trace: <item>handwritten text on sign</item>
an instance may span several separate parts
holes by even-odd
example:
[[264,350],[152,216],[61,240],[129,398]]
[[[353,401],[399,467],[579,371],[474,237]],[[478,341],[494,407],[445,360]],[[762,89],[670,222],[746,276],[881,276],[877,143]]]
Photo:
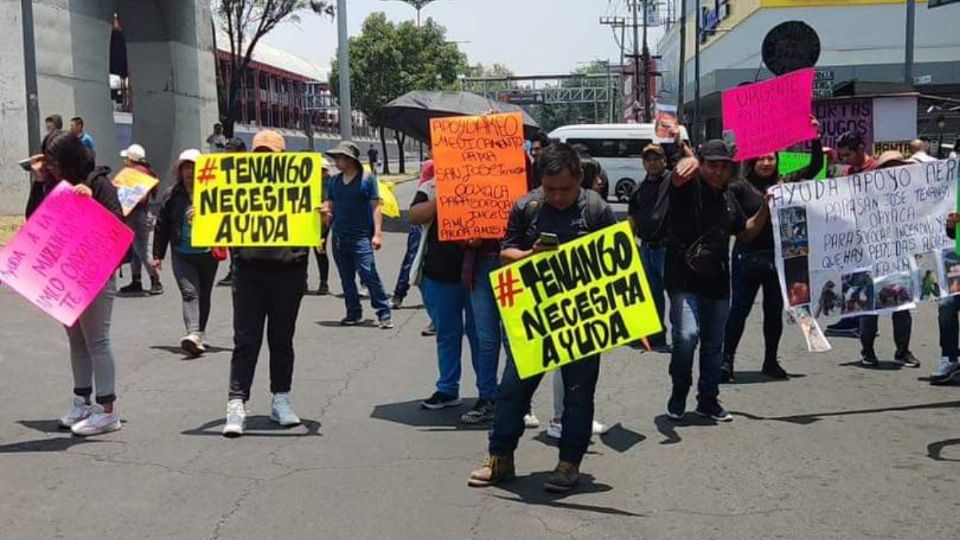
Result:
[[491,282],[519,376],[527,378],[606,351],[658,332],[662,329],[629,223],[622,222],[560,246],[556,251],[543,252],[490,273]]
[[194,203],[195,213],[192,232],[192,244],[196,247],[227,246],[301,247],[320,246],[320,216],[316,209],[321,205],[321,177],[322,155],[314,153],[246,153],[242,154],[213,154],[200,156],[196,164],[194,187]]
[[783,293],[790,306],[810,304],[814,316],[846,316],[893,311],[910,307],[919,299],[923,281],[935,280],[944,291],[960,292],[960,276],[948,276],[956,263],[950,263],[955,248],[945,233],[946,215],[954,211],[957,198],[958,160],[944,160],[866,172],[846,177],[784,184],[770,188],[777,262]]
[[72,186],[62,181],[46,198],[0,254],[0,280],[45,312],[66,326],[72,326],[101,291],[127,251],[133,239],[133,232],[112,214],[91,198],[74,194]]
[[159,180],[149,175],[132,168],[126,167],[114,178],[113,183],[117,190],[124,216],[128,216],[152,189],[158,185]]
[[477,239],[501,239],[504,235],[512,204],[526,192],[526,164],[524,152],[523,121],[521,113],[508,113],[483,116],[436,118],[431,120],[431,137],[437,189],[439,236],[442,241]]
[[734,133],[737,150],[736,159],[743,160],[784,149],[796,143],[816,137],[816,130],[809,124],[812,107],[812,90],[814,75],[814,69],[804,69],[771,80],[730,89],[722,93],[723,112],[723,129]]

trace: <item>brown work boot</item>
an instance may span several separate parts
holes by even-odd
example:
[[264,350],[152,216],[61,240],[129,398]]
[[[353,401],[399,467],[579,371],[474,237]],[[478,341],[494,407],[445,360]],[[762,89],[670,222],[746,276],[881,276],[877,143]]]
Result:
[[556,493],[566,493],[572,491],[576,485],[579,479],[579,466],[565,461],[559,461],[553,473],[548,476],[544,482],[544,490]]
[[488,455],[484,461],[483,467],[471,473],[468,482],[468,486],[473,487],[486,487],[494,485],[507,480],[513,479],[515,475],[514,457],[511,453],[510,455]]

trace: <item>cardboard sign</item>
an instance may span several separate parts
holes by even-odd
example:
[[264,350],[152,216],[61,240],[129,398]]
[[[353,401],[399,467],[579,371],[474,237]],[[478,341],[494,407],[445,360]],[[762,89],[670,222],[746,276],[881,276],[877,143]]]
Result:
[[773,197],[770,203],[778,272],[783,296],[789,308],[807,306],[813,318],[837,318],[886,313],[912,308],[921,299],[960,293],[960,257],[956,254],[954,242],[946,236],[946,215],[956,210],[959,161],[954,159],[869,171],[841,178],[780,184],[768,189]]
[[[780,175],[788,175],[802,170],[810,166],[812,158],[811,154],[806,152],[778,152],[778,171]],[[810,179],[822,180],[826,178],[826,158],[823,165],[818,173]]]
[[91,198],[75,194],[71,185],[62,181],[47,197],[0,253],[0,280],[46,313],[65,325],[72,326],[98,295],[123,258],[133,239],[134,233],[112,214]]
[[194,188],[194,204],[195,214],[192,226],[192,246],[197,247],[238,247],[242,246],[277,247],[313,247],[321,245],[321,218],[317,209],[321,204],[321,177],[322,155],[318,153],[257,153],[223,154],[201,155],[196,162]]
[[723,109],[723,131],[733,131],[737,147],[736,160],[741,161],[787,148],[799,142],[816,138],[816,130],[810,123],[814,69],[806,69],[759,83],[747,85],[724,91],[722,95]]
[[523,120],[521,113],[478,116],[438,118],[431,119],[432,150],[437,188],[439,237],[441,241],[480,239],[500,239],[505,235],[507,221],[514,202],[526,192],[526,161],[524,149]]
[[147,195],[153,188],[159,184],[159,180],[149,175],[130,167],[126,167],[119,172],[112,182],[117,189],[118,195],[123,211],[123,216],[128,216],[133,210]]
[[675,138],[671,136],[671,130],[678,126],[677,110],[677,106],[657,104],[656,109],[655,132],[655,142],[660,143],[675,143]]
[[627,222],[622,222],[560,246],[557,250],[537,254],[491,273],[490,278],[519,378],[527,378],[632,342],[661,331],[661,325],[630,226]]

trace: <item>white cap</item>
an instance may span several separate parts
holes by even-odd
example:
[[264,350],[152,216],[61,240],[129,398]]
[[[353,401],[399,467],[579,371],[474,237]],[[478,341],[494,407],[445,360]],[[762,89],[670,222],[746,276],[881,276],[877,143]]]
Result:
[[127,149],[120,152],[120,156],[131,160],[135,162],[141,162],[146,159],[146,155],[145,150],[141,145],[137,144],[131,144]]
[[193,162],[195,163],[202,153],[198,149],[188,149],[181,152],[178,158],[177,162]]

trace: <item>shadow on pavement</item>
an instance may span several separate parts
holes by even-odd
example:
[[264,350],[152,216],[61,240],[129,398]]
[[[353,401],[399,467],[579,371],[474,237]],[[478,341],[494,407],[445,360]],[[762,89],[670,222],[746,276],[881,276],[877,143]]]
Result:
[[[790,379],[776,379],[763,374],[762,371],[735,371],[735,380],[721,384],[733,385],[767,383],[788,382]],[[795,378],[799,379],[807,376],[804,374],[800,374],[788,373],[791,379]]]
[[949,439],[932,443],[927,446],[928,457],[936,461],[943,461],[960,462],[960,459],[950,458],[943,458],[942,453],[944,448],[952,446],[960,446],[960,438],[955,439]]
[[[303,419],[300,426],[284,427],[270,420],[268,416],[262,415],[247,416],[243,437],[293,437],[322,436],[320,422],[315,420]],[[222,436],[220,428],[225,422],[225,418],[220,418],[206,423],[195,429],[182,431],[182,435]]]
[[850,416],[890,412],[900,412],[917,410],[938,409],[960,408],[960,401],[949,401],[924,404],[878,408],[841,411],[834,411],[801,415],[795,415],[775,417],[765,417],[737,411],[730,411],[732,414],[754,420],[778,421],[801,425],[808,425],[827,417]]
[[659,433],[667,438],[659,443],[663,445],[680,443],[682,439],[677,432],[677,428],[697,426],[716,426],[717,422],[709,418],[699,416],[688,412],[681,421],[672,419],[665,414],[658,415],[655,419],[655,424]]
[[409,401],[375,406],[370,416],[372,418],[415,427],[428,428],[420,430],[425,432],[440,431],[479,430],[486,430],[490,429],[490,424],[464,424],[459,421],[461,415],[466,412],[472,407],[475,400],[464,400],[462,406],[436,410],[423,409],[420,405],[420,400]]
[[69,430],[60,428],[58,420],[46,419],[42,420],[21,420],[16,422],[16,423],[33,430],[45,433],[69,433]]
[[620,422],[612,427],[605,433],[600,436],[601,442],[608,447],[619,453],[624,453],[628,451],[633,447],[646,439],[644,435],[623,427]]
[[896,371],[902,369],[901,365],[892,361],[881,361],[875,366],[864,365],[858,361],[849,362],[837,364],[842,367],[855,367],[867,370],[888,371]]
[[98,439],[72,436],[69,430],[59,428],[57,420],[21,420],[17,423],[23,426],[40,432],[52,434],[66,434],[60,437],[32,440],[0,445],[0,454],[7,453],[26,453],[59,452],[67,450],[72,447],[81,444],[107,442],[117,442]]
[[211,354],[216,354],[224,352],[232,352],[232,348],[224,348],[211,345],[205,345],[206,349],[205,353],[199,357],[195,357],[177,346],[167,345],[154,345],[149,348],[153,350],[161,350],[176,355],[180,356],[185,360],[196,360]]
[[499,484],[493,488],[511,493],[516,497],[509,497],[496,494],[492,496],[502,500],[538,506],[547,506],[562,509],[632,517],[643,517],[643,514],[638,514],[611,507],[588,505],[569,502],[563,502],[563,499],[574,496],[608,492],[612,490],[611,486],[595,482],[595,478],[591,474],[581,473],[579,483],[572,493],[558,494],[547,492],[543,489],[543,482],[550,473],[546,472],[539,472],[524,476],[518,476],[513,480]]
[[341,324],[339,320],[333,321],[317,321],[314,323],[319,326],[331,328],[353,328],[372,329],[379,330],[379,327],[373,319],[364,319],[360,324],[353,326],[345,326]]

